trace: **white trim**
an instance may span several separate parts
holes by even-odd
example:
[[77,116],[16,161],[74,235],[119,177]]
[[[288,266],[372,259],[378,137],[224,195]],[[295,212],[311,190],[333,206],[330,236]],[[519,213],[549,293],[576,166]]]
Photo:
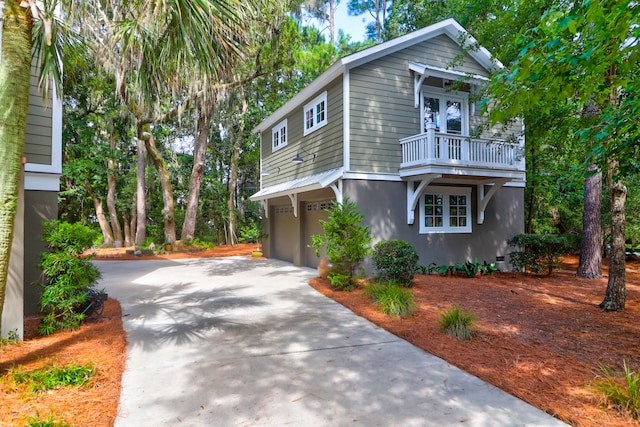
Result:
[[346,70],[343,76],[343,166],[345,171],[350,171],[350,74],[349,70]]
[[274,113],[253,129],[253,133],[264,132],[296,108],[347,70],[424,41],[431,39],[445,33],[460,46],[462,37],[466,37],[465,47],[469,47],[467,53],[488,71],[503,68],[502,63],[491,56],[488,50],[483,47],[473,47],[478,43],[460,24],[453,19],[447,19],[440,22],[362,51],[348,56],[337,61],[333,65]]
[[52,134],[51,141],[51,164],[30,163],[26,163],[24,168],[25,172],[37,172],[49,174],[62,174],[62,100],[58,96],[54,85],[52,95],[52,106],[51,129]]
[[477,185],[477,223],[481,225],[484,223],[485,217],[485,211],[488,204],[491,199],[504,184],[510,180],[507,178],[502,178],[495,181],[487,193],[485,193],[485,183],[481,183]]
[[[453,234],[468,233],[472,233],[472,222],[471,207],[472,209],[471,196],[472,191],[470,187],[449,187],[427,186],[419,196],[419,215],[420,219],[419,230],[419,234],[439,234],[448,233]],[[424,204],[424,196],[428,194],[439,194],[443,195],[442,215],[443,221],[443,227],[426,227],[424,224],[425,209]],[[451,227],[447,225],[449,218],[449,195],[461,195],[466,196],[466,227]]]
[[433,180],[442,177],[438,174],[433,174],[424,177],[423,176],[417,188],[415,188],[415,181],[411,181],[407,182],[407,224],[410,225],[414,224],[415,216],[415,210],[418,203],[421,195],[425,189]]
[[[327,91],[325,91],[319,95],[309,102],[303,107],[303,137],[325,126],[328,122],[328,110]],[[324,116],[322,121],[316,121],[317,117],[316,116],[317,114],[316,107],[322,103],[324,103]],[[307,128],[307,114],[310,110],[313,114],[313,124]]]
[[[288,121],[289,120],[285,119],[272,128],[272,153],[288,145]],[[275,141],[274,134],[278,131],[279,137],[278,136],[279,143],[277,147],[274,145]],[[283,134],[284,136],[284,143],[283,140]],[[283,131],[284,128],[284,133]]]
[[353,180],[367,180],[380,181],[403,182],[402,178],[397,174],[374,173],[356,172],[345,172],[343,178]]
[[24,189],[30,191],[46,191],[59,192],[60,188],[60,180],[61,174],[36,173],[30,172],[25,171],[24,178]]

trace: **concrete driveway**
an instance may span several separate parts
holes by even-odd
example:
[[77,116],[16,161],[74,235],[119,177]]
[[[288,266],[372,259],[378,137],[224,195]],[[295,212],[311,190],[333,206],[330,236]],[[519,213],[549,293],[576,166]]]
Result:
[[454,426],[559,426],[565,424],[516,398],[460,370],[383,330],[315,291],[306,284],[317,272],[281,261],[233,257],[229,258],[147,261],[111,261],[95,262],[104,275],[98,287],[105,287],[110,296],[121,302],[128,339],[128,353],[116,426]]

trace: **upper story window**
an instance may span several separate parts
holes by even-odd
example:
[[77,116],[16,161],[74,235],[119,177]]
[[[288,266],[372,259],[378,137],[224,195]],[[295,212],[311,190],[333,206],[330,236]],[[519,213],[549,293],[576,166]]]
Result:
[[423,123],[422,133],[426,130],[426,124],[432,121],[436,126],[436,132],[446,133],[460,135],[468,135],[469,131],[468,94],[457,92],[449,92],[436,88],[424,87],[421,99],[421,123]]
[[327,124],[327,93],[326,91],[304,106],[304,136]]
[[286,119],[281,122],[272,129],[272,151],[275,151],[287,145],[287,139],[288,137],[287,132],[288,128],[287,123]]
[[428,187],[425,193],[421,196],[420,205],[420,234],[433,233],[468,233],[472,232],[471,221],[471,188],[447,187]]

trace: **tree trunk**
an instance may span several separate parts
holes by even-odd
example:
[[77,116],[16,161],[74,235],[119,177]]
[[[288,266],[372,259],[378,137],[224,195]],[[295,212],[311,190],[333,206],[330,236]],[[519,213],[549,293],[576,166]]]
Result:
[[127,213],[125,212],[123,213],[124,235],[124,246],[129,247],[127,246],[132,246],[133,240],[131,234],[131,229],[129,221],[129,217]]
[[[113,158],[109,158],[108,161],[107,181],[108,185],[107,198],[107,207],[114,239],[114,246],[117,248],[123,246],[123,238],[115,203],[116,185],[116,181],[115,177],[116,171],[115,162]],[[112,136],[110,143],[111,152],[113,153],[116,148],[116,139]]]
[[1,316],[4,306],[15,217],[17,209],[21,175],[23,169],[22,158],[24,150],[29,97],[32,29],[33,24],[30,10],[19,6],[20,0],[5,0],[2,47],[0,61],[0,211],[0,329],[1,327]]
[[588,175],[585,179],[584,186],[583,223],[582,240],[580,258],[578,269],[576,275],[580,277],[591,278],[598,278],[602,277],[602,231],[601,208],[602,182],[602,174],[594,164],[588,167]]
[[133,196],[132,204],[131,208],[130,231],[131,235],[129,237],[131,243],[128,245],[135,244],[135,241],[136,237],[134,233],[136,231],[137,227],[137,192]]
[[229,196],[227,205],[228,211],[228,226],[227,235],[228,233],[227,243],[233,245],[237,242],[236,235],[236,225],[237,221],[236,210],[237,206],[236,197],[237,186],[238,166],[240,147],[239,147],[241,139],[239,135],[234,135],[235,138],[233,148],[230,167],[230,174],[228,190]]
[[146,164],[146,154],[145,145],[142,139],[142,130],[140,125],[138,125],[137,135],[138,139],[137,144],[137,171],[136,194],[136,216],[135,214],[136,224],[135,246],[138,247],[143,245],[146,239],[146,184],[145,180]]
[[535,203],[537,179],[537,165],[536,158],[537,156],[535,143],[532,142],[525,145],[530,146],[530,153],[526,162],[528,167],[527,173],[528,187],[525,191],[529,191],[527,216],[525,228],[526,233],[533,234],[533,220],[535,209]]
[[113,237],[111,228],[104,212],[102,202],[93,192],[89,182],[85,182],[85,187],[94,204],[97,219],[103,235],[104,241],[104,245],[108,247],[112,247],[114,243],[114,239]]
[[610,187],[611,209],[611,250],[609,266],[609,275],[607,289],[604,299],[598,306],[605,311],[621,311],[624,309],[626,300],[626,274],[625,251],[625,210],[626,194],[627,190],[622,180],[616,176],[618,172],[617,161],[613,160],[609,162],[609,169],[607,175],[607,181]]
[[164,206],[162,212],[164,224],[164,235],[165,243],[175,244],[176,236],[175,227],[174,204],[172,188],[169,173],[164,160],[161,154],[157,148],[151,131],[144,131],[143,136],[146,149],[150,156],[159,176]]
[[335,17],[337,6],[337,1],[339,0],[329,0],[329,18],[330,42],[332,46],[334,46],[336,37],[335,36]]
[[199,196],[204,170],[211,118],[211,108],[207,106],[201,106],[199,110],[195,141],[193,165],[190,181],[185,216],[180,239],[184,242],[190,242],[194,239],[198,209]]

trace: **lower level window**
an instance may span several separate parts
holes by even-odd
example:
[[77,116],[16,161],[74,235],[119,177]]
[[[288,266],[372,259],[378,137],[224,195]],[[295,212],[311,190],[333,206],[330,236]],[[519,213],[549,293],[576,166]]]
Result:
[[420,233],[467,233],[472,231],[471,224],[471,188],[443,187],[428,187],[425,193],[421,196],[420,209]]

